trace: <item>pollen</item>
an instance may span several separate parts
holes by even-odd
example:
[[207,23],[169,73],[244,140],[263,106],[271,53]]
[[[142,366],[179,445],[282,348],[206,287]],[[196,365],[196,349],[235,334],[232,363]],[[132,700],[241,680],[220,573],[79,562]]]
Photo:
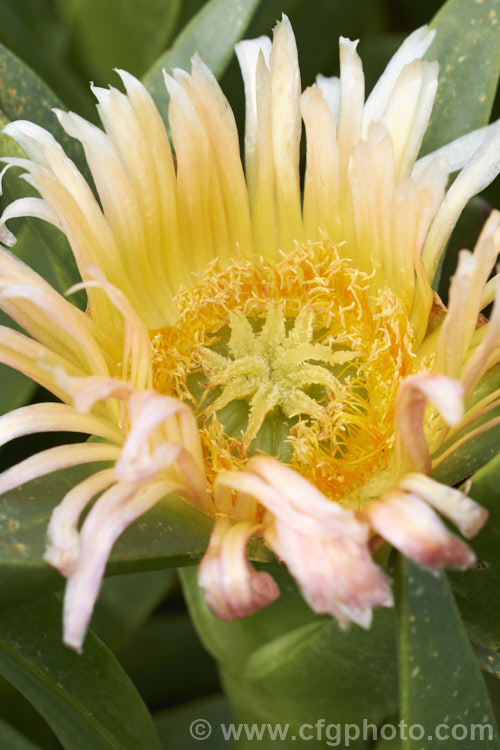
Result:
[[358,270],[326,240],[306,246],[298,246],[290,253],[275,260],[260,258],[236,262],[222,270],[213,262],[192,289],[182,290],[175,299],[181,313],[177,325],[151,332],[155,389],[190,400],[198,419],[209,478],[222,469],[243,468],[248,457],[262,452],[270,453],[308,477],[331,499],[357,508],[390,468],[394,444],[393,422],[395,393],[402,379],[413,372],[412,331],[403,299],[390,290],[375,288],[372,277]]

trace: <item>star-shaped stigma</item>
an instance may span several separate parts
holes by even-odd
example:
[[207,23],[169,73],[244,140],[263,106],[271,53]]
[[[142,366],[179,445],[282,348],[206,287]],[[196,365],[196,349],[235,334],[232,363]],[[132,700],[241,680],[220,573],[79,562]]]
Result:
[[327,366],[340,365],[355,358],[357,354],[348,350],[335,351],[327,345],[312,342],[314,314],[309,310],[303,310],[296,317],[292,328],[287,332],[286,318],[280,306],[276,304],[270,308],[261,331],[255,332],[249,320],[239,311],[232,312],[230,318],[231,333],[227,347],[229,355],[225,356],[207,348],[202,349],[200,355],[202,365],[211,387],[219,387],[223,390],[205,413],[211,416],[234,400],[244,399],[249,402],[249,418],[243,441],[247,448],[258,433],[265,418],[275,407],[279,407],[287,418],[305,414],[314,419],[321,419],[322,405],[306,392],[307,386],[318,385],[323,386],[338,396],[343,386]]

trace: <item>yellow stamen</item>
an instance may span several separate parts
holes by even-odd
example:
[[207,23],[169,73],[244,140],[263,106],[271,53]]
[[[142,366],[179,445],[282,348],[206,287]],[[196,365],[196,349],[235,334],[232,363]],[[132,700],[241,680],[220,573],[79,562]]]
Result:
[[273,444],[276,455],[314,482],[329,498],[358,507],[376,480],[378,486],[389,469],[388,458],[394,441],[393,420],[394,395],[402,379],[414,371],[411,329],[404,301],[392,291],[375,289],[371,277],[354,268],[348,259],[340,258],[335,246],[326,241],[298,247],[280,260],[241,261],[222,271],[213,264],[198,285],[177,295],[180,317],[176,326],[151,332],[155,389],[189,398],[198,416],[209,477],[222,468],[241,468],[249,456]]

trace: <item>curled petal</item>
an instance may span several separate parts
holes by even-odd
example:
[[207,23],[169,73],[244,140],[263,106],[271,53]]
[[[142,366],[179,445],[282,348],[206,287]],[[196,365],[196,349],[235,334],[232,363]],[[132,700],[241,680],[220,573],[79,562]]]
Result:
[[112,461],[118,459],[120,455],[120,447],[112,445],[92,443],[77,443],[70,445],[57,446],[43,451],[28,458],[0,474],[0,494],[6,492],[31,480],[55,471],[73,466],[101,461]]
[[233,525],[228,517],[223,516],[216,519],[207,551],[200,565],[198,578],[208,606],[217,617],[226,621],[250,616],[279,597],[279,587],[268,573],[256,571],[246,559],[246,546],[249,538],[259,531],[260,525],[241,521]]
[[77,412],[72,406],[56,403],[40,403],[19,408],[0,417],[0,446],[20,436],[43,432],[62,431],[96,435],[116,443],[121,443],[121,434],[111,422],[92,415],[83,415]]
[[50,564],[57,568],[61,574],[67,577],[73,572],[78,558],[79,548],[79,535],[77,526],[81,514],[90,501],[97,495],[111,486],[116,480],[113,469],[106,469],[92,475],[75,486],[54,509],[51,516],[47,533],[47,548],[43,558]]
[[216,496],[222,487],[236,490],[238,495],[253,496],[267,509],[272,520],[264,531],[264,536],[273,549],[285,562],[298,583],[305,597],[315,611],[328,613],[337,618],[342,627],[353,621],[364,627],[370,627],[372,608],[376,606],[390,606],[392,602],[388,581],[382,572],[372,561],[368,543],[368,527],[352,512],[330,501],[298,474],[274,459],[267,457],[254,457],[248,463],[246,472],[227,472],[219,476],[216,482]]
[[413,375],[405,379],[400,387],[396,398],[395,415],[397,446],[399,453],[399,466],[409,460],[415,469],[423,473],[428,473],[431,468],[431,460],[423,428],[424,416],[427,402],[431,401],[438,410],[447,424],[454,425],[459,422],[463,414],[463,387],[459,382],[441,375],[426,374]]
[[399,488],[405,491],[416,495],[424,500],[454,523],[465,537],[472,538],[478,533],[488,518],[488,512],[472,499],[465,494],[451,487],[439,483],[421,474],[407,474],[399,484]]
[[131,483],[117,483],[105,493],[94,506],[85,521],[80,534],[78,562],[68,581],[64,598],[63,635],[65,644],[76,651],[80,651],[93,608],[101,583],[106,563],[113,544],[127,526],[150,509],[159,500],[171,490],[169,482],[160,482],[140,488]]
[[83,413],[89,412],[96,402],[111,399],[125,401],[134,393],[134,389],[130,384],[113,378],[96,375],[84,377],[72,376],[68,375],[62,366],[46,367],[53,372],[56,383],[73,399],[75,408],[78,412]]
[[146,388],[151,386],[152,375],[151,370],[150,341],[148,331],[142,320],[137,314],[127,298],[120,289],[110,283],[98,267],[92,266],[87,269],[87,274],[92,280],[75,285],[68,290],[67,294],[83,289],[87,290],[92,287],[101,288],[106,294],[113,305],[123,315],[125,333],[123,345],[122,366],[123,377],[128,379],[137,388]]
[[369,504],[365,512],[374,530],[407,556],[434,571],[443,566],[465,569],[471,566],[475,560],[475,556],[471,549],[461,540],[449,532],[438,516],[425,502],[415,495],[400,491],[393,491],[382,496],[380,500]]
[[265,538],[276,553],[284,560],[313,610],[319,613],[329,613],[338,620],[340,626],[344,628],[352,621],[365,628],[370,628],[373,606],[392,606],[392,597],[388,580],[380,568],[373,562],[367,544],[360,544],[351,539],[340,538],[336,539],[306,534],[277,519],[273,526],[266,530]]
[[149,480],[176,463],[180,472],[169,477],[186,488],[189,497],[204,510],[210,513],[213,509],[211,500],[208,494],[204,477],[201,450],[195,418],[190,408],[177,399],[161,395],[154,391],[147,391],[133,394],[129,400],[130,429],[120,458],[115,465],[115,474],[119,480],[132,482]]
[[323,494],[299,474],[273,458],[259,456],[251,459],[247,464],[247,472],[221,472],[217,478],[215,487],[216,493],[221,486],[229,487],[241,493],[254,497],[277,518],[300,531],[313,535],[319,535],[331,538],[347,537],[359,542],[366,542],[368,535],[368,528],[356,516],[354,512],[343,508],[327,499]]

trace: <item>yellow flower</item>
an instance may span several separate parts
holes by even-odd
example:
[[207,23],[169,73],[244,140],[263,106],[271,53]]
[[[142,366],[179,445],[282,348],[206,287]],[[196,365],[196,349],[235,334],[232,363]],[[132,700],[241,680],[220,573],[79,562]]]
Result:
[[[15,122],[6,127],[30,158],[4,160],[22,168],[41,198],[24,198],[8,206],[1,220],[29,215],[51,222],[68,236],[88,298],[87,313],[80,312],[15,257],[2,249],[0,306],[25,329],[27,336],[5,327],[0,330],[0,358],[52,391],[64,403],[27,406],[0,419],[0,441],[47,429],[89,433],[104,440],[49,449],[0,474],[2,492],[42,474],[80,463],[114,461],[72,489],[52,514],[46,559],[69,578],[65,598],[64,642],[80,649],[110,549],[125,527],[172,491],[214,518],[214,529],[198,576],[209,607],[222,619],[244,617],[274,600],[280,592],[268,573],[255,571],[244,555],[248,538],[259,534],[285,562],[314,610],[333,614],[344,627],[350,620],[368,628],[373,607],[392,604],[390,582],[370,555],[383,538],[432,570],[444,565],[468,567],[475,557],[467,545],[449,532],[434,510],[450,518],[468,538],[484,524],[486,513],[463,493],[439,484],[427,476],[456,446],[459,434],[500,402],[495,392],[464,412],[464,404],[487,369],[500,360],[500,305],[496,304],[488,324],[478,314],[495,296],[496,280],[487,282],[500,248],[500,213],[491,214],[473,253],[462,251],[446,311],[430,287],[453,226],[467,200],[492,180],[499,171],[499,123],[468,135],[416,163],[437,88],[438,64],[421,61],[434,35],[424,27],[411,34],[396,54],[365,103],[363,70],[353,42],[340,39],[341,79],[319,79],[301,94],[296,45],[287,17],[275,27],[273,43],[265,37],[236,45],[246,93],[245,172],[242,167],[234,118],[218,83],[198,56],[193,57],[191,74],[178,70],[166,78],[175,162],[165,128],[148,92],[131,75],[119,70],[126,92],[93,88],[105,132],[72,113],[56,112],[63,129],[82,143],[100,201],[51,135],[31,122]],[[305,125],[307,156],[303,186],[298,173],[302,118]],[[446,193],[447,176],[460,168],[460,173]],[[11,245],[15,239],[3,225],[1,239]],[[80,528],[80,515],[99,496]]]

